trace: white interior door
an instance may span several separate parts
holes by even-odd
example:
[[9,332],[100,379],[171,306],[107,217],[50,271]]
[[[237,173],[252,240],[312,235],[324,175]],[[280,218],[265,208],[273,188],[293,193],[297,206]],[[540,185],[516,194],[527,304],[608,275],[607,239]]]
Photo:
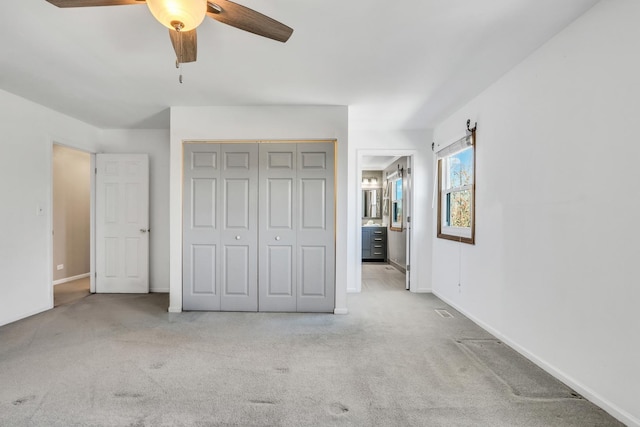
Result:
[[96,160],[96,293],[149,293],[149,163],[147,154],[97,154]]

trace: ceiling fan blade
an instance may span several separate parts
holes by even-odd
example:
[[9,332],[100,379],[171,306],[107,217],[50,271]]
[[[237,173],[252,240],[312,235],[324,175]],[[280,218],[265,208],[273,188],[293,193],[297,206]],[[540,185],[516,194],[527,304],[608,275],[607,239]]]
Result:
[[45,0],[59,8],[78,7],[108,6],[120,5],[141,4],[145,4],[145,0]]
[[207,9],[207,15],[215,20],[252,33],[281,42],[286,42],[293,32],[293,29],[267,16],[246,7],[227,0],[218,0],[218,3],[208,2]]
[[195,62],[197,58],[197,38],[196,29],[189,31],[178,32],[174,30],[169,30],[170,37],[179,63]]

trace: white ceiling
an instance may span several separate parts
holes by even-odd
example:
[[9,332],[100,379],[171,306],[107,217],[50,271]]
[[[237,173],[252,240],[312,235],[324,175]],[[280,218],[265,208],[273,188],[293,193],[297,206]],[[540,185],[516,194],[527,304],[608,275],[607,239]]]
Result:
[[60,9],[42,0],[1,0],[0,88],[102,128],[168,128],[169,106],[242,105],[350,105],[350,129],[427,129],[485,88],[598,1],[592,0],[406,0],[398,2],[375,0],[244,0],[237,1],[295,28],[290,40],[284,44],[247,33],[207,18],[198,29],[198,62],[184,65],[184,84],[180,85],[167,29],[155,21],[145,5]]

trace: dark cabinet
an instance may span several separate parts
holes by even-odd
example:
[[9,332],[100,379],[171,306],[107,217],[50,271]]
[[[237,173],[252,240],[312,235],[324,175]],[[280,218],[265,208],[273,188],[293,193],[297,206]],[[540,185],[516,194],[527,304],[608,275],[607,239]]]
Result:
[[362,227],[362,260],[374,260],[385,261],[387,253],[387,229],[384,227]]

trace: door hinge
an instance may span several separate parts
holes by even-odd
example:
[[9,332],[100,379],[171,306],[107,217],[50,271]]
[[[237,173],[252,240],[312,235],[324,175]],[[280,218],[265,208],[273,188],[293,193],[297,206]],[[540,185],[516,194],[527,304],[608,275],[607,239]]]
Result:
[[95,171],[95,173],[96,175],[98,170],[96,166]]
[[406,267],[406,271],[410,271],[410,265],[407,265]]
[[410,175],[411,173],[411,168],[409,168],[411,167],[407,168],[407,174]]
[[411,217],[409,216],[407,216],[407,223],[410,223],[411,221]]

